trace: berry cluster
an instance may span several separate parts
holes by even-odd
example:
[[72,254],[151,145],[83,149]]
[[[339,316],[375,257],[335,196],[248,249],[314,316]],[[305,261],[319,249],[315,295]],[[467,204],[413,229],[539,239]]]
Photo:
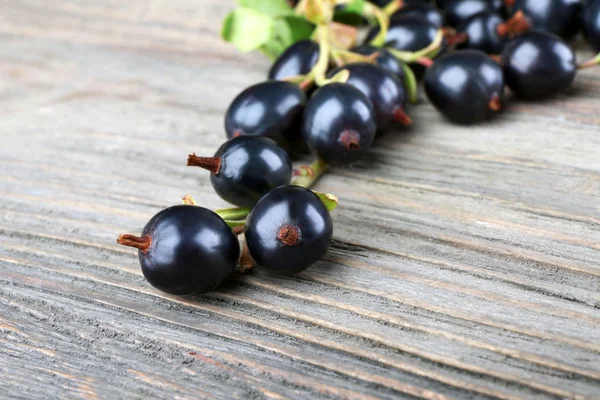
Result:
[[[189,154],[187,165],[207,169],[216,194],[236,207],[213,212],[197,205],[186,195],[183,203],[163,210],[150,219],[140,236],[120,235],[117,242],[138,249],[143,274],[152,285],[168,293],[183,295],[210,292],[237,268],[242,270],[254,265],[276,273],[298,273],[318,261],[328,250],[333,230],[330,212],[337,204],[337,197],[308,189],[329,165],[343,165],[357,160],[371,148],[377,136],[386,131],[411,124],[406,105],[417,102],[418,81],[422,79],[426,95],[435,108],[453,123],[468,124],[478,123],[501,111],[505,103],[505,84],[518,98],[543,99],[567,89],[578,69],[600,64],[600,56],[578,66],[573,50],[566,42],[574,37],[581,26],[592,47],[600,51],[600,0],[544,0],[437,0],[435,5],[426,0],[304,0],[296,1],[275,0],[280,15],[302,19],[309,28],[307,38],[300,37],[278,51],[274,43],[263,44],[263,51],[277,56],[265,81],[245,89],[235,98],[225,113],[225,131],[228,139],[211,158]],[[309,151],[317,157],[313,164],[294,169],[290,157]],[[234,17],[227,19],[227,29],[238,40],[247,40],[254,32],[238,32]],[[367,25],[363,42],[359,44],[360,27]],[[236,235],[244,233],[243,251]]]

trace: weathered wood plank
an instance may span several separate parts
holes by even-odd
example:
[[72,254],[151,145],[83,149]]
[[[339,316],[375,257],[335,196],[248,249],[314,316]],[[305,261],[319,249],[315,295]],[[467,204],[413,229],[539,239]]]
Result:
[[218,40],[218,24],[232,4],[209,0],[145,1],[6,1],[0,12],[0,105],[7,117],[0,119],[0,366],[0,387],[8,398],[110,398],[133,397],[314,399],[319,398],[493,398],[498,399],[597,398],[600,394],[600,120],[600,72],[583,71],[569,94],[543,103],[513,102],[501,119],[470,129],[447,124],[426,101],[410,110],[415,127],[383,137],[368,158],[347,168],[334,168],[317,186],[340,196],[342,205],[334,212],[335,240],[325,260],[296,277],[273,277],[257,272],[235,278],[214,294],[188,299],[170,297],[151,288],[143,279],[134,252],[113,244],[119,231],[139,231],[150,216],[189,193],[210,209],[226,206],[213,192],[206,175],[183,166],[188,152],[212,153],[223,140],[223,110],[241,89],[264,78],[268,62],[256,54],[244,55]]

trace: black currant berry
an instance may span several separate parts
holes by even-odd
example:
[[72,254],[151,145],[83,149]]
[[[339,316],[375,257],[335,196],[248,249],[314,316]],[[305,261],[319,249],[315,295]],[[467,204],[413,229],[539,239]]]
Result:
[[525,15],[528,19],[533,29],[556,34],[565,40],[570,40],[576,35],[580,27],[580,16],[582,9],[582,4],[581,0],[515,0],[514,11],[523,11]]
[[584,33],[588,42],[596,52],[600,52],[600,0],[588,0],[584,6],[583,13],[583,27]]
[[[399,18],[391,22],[385,40],[385,46],[397,49],[403,51],[414,52],[422,50],[428,47],[435,39],[439,29],[424,19],[412,17],[405,17]],[[423,76],[425,69],[424,65],[416,64],[410,64],[418,80]],[[370,42],[379,32],[379,28],[375,27],[367,34],[366,43]],[[441,46],[442,50],[441,53],[445,47],[445,43]]]
[[283,80],[295,76],[308,74],[317,62],[319,55],[319,44],[310,40],[301,40],[287,48],[277,59],[271,67],[268,74],[268,79],[273,80]]
[[555,35],[543,32],[530,32],[516,38],[508,43],[502,55],[502,62],[506,83],[514,93],[520,97],[528,99],[543,99],[562,91],[569,87],[575,76],[577,67],[574,52],[565,42]]
[[237,238],[225,221],[212,211],[198,206],[178,205],[163,210],[150,219],[142,231],[141,237],[126,234],[118,236],[117,243],[139,249],[139,258],[143,274],[150,284],[167,293],[178,295],[189,295],[205,293],[213,290],[228,276],[234,271],[240,254],[239,244]]
[[503,0],[451,0],[444,8],[446,25],[453,27],[457,27],[465,23],[470,18],[482,12],[496,12],[503,16],[506,15],[505,5]]
[[509,21],[504,21],[501,15],[493,11],[488,11],[477,14],[470,18],[462,25],[458,28],[458,32],[466,34],[466,41],[462,43],[458,44],[457,48],[462,49],[468,48],[469,49],[480,50],[489,54],[498,54],[502,52],[510,36],[521,34],[528,31],[530,27],[527,20],[522,12],[517,12]]
[[376,131],[375,114],[373,106],[367,97],[357,89],[350,85],[341,83],[331,83],[317,90],[310,99],[306,107],[303,124],[303,138],[308,147],[327,163],[340,163],[354,161],[367,152],[373,144]]
[[228,138],[244,135],[252,135],[269,137],[284,147],[297,141],[299,136],[299,129],[306,100],[305,93],[294,83],[280,81],[267,81],[252,86],[246,89],[235,98],[226,112],[225,119],[225,128]]
[[431,5],[426,3],[420,4],[410,4],[403,7],[392,15],[391,18],[392,21],[400,18],[409,17],[415,17],[424,19],[434,26],[438,28],[443,27],[444,19],[441,13],[438,9]]
[[263,196],[271,190],[277,187],[289,184],[292,176],[292,166],[288,154],[279,146],[269,138],[254,136],[239,136],[228,141],[219,148],[213,157],[198,157],[194,154],[189,156],[187,165],[200,167],[211,171],[211,183],[217,194],[226,201],[240,207],[251,207]]
[[451,121],[462,124],[470,124],[482,121],[501,109],[503,101],[503,93],[504,81],[501,67],[484,53],[476,50],[463,50],[443,57],[436,61],[427,71],[424,81],[425,90],[428,97],[434,106]]
[[446,6],[448,6],[449,2],[450,4],[452,0],[435,0],[435,2],[437,6],[440,10],[444,10]]
[[330,214],[324,204],[311,190],[298,186],[289,185],[278,188],[270,192],[259,201],[247,217],[245,229],[245,237],[250,255],[258,265],[270,271],[282,274],[293,274],[301,272],[322,258],[327,251],[333,234],[333,226]]
[[388,51],[384,48],[379,48],[368,44],[364,44],[350,50],[353,52],[364,55],[370,55],[377,52],[378,54],[376,61],[377,65],[388,71],[392,73],[399,79],[403,82],[405,73],[401,63]]
[[369,100],[373,106],[375,111],[377,129],[381,131],[385,131],[395,122],[405,126],[410,125],[412,122],[409,116],[404,111],[407,101],[407,96],[402,81],[398,80],[394,74],[376,65],[367,63],[358,63],[345,66],[332,71],[331,76],[341,70],[347,70],[350,74],[346,83],[356,88],[364,94]]

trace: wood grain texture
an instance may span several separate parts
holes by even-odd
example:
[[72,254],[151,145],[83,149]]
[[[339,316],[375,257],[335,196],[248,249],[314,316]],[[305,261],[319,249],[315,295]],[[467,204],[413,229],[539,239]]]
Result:
[[195,298],[176,298],[156,291],[143,280],[134,251],[114,245],[118,232],[138,232],[153,214],[189,193],[201,204],[213,209],[226,206],[212,191],[207,175],[185,167],[187,153],[212,154],[223,140],[222,118],[229,101],[246,86],[264,79],[268,61],[255,54],[240,54],[218,39],[219,22],[233,4],[218,1],[6,0],[0,9],[0,183],[0,388],[3,397],[29,399],[47,398],[366,399],[422,398],[533,399],[600,399],[600,115],[600,71],[582,71],[570,93],[545,103],[512,102],[500,119],[470,129],[446,123],[425,100],[410,110],[416,124],[408,131],[391,133],[380,140],[368,158],[347,168],[335,168],[318,183],[318,189],[339,195],[342,205],[334,212],[334,242],[324,261],[295,277],[273,277],[258,272],[234,277],[215,293]]

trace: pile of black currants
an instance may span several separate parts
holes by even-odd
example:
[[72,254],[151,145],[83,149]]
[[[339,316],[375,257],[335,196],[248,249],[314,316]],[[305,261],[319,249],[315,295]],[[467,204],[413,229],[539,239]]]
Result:
[[[138,249],[143,274],[152,285],[170,294],[189,295],[210,292],[235,271],[244,271],[256,265],[273,273],[296,274],[315,264],[327,251],[334,231],[330,212],[338,204],[336,196],[313,191],[309,188],[330,165],[343,165],[356,161],[370,149],[377,137],[387,131],[411,125],[406,104],[417,103],[418,80],[422,80],[426,95],[437,110],[454,123],[473,125],[501,112],[505,102],[505,84],[518,97],[526,99],[545,99],[569,88],[577,71],[600,63],[600,56],[579,65],[568,43],[582,28],[591,46],[600,52],[600,0],[439,0],[434,3],[426,0],[302,0],[278,5],[281,9],[305,20],[311,27],[309,38],[297,40],[279,53],[268,74],[268,79],[244,90],[233,100],[225,115],[225,131],[228,139],[211,158],[190,154],[186,164],[208,170],[213,188],[219,196],[236,207],[213,211],[199,206],[187,195],[183,204],[170,207],[153,216],[139,235],[120,234],[117,243]],[[309,152],[317,157],[312,164],[293,168],[291,158]],[[361,27],[366,25],[365,39],[358,45]]]

